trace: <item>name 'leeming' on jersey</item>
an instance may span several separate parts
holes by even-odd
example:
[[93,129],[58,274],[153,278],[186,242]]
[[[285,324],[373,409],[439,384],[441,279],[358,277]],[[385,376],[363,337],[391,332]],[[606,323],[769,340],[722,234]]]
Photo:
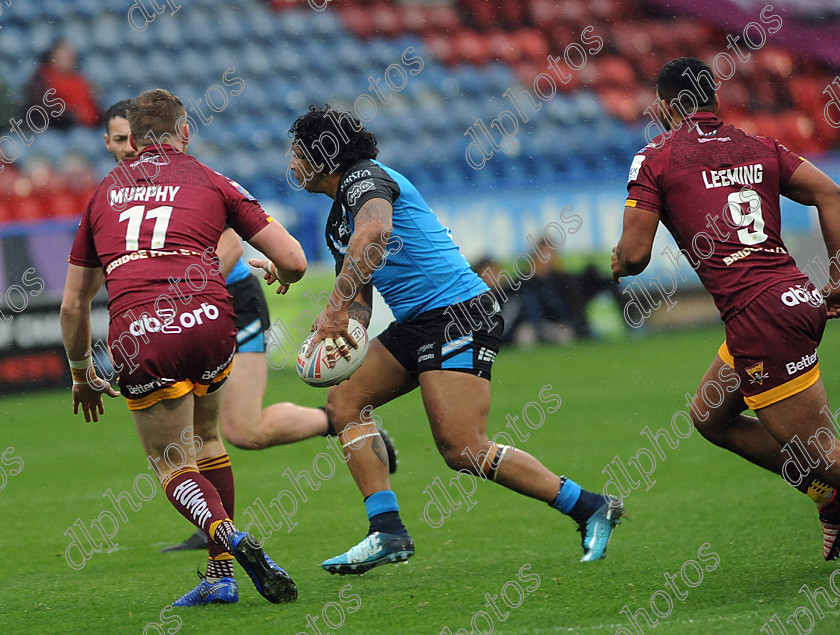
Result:
[[764,169],[761,163],[720,170],[703,170],[702,175],[706,189],[736,185],[745,185],[761,183],[763,179],[763,173]]

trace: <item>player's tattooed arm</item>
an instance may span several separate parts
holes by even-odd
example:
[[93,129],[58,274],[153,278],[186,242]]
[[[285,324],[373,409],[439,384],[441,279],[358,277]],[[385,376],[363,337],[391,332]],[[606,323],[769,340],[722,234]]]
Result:
[[360,322],[365,328],[369,327],[372,311],[372,288],[371,284],[366,284],[353,301],[348,309],[348,316]]
[[373,274],[385,264],[386,247],[392,231],[392,218],[393,208],[385,198],[374,198],[365,202],[355,217],[353,233],[348,244],[342,269],[336,279],[331,301],[332,305],[349,307],[351,302],[370,281]]

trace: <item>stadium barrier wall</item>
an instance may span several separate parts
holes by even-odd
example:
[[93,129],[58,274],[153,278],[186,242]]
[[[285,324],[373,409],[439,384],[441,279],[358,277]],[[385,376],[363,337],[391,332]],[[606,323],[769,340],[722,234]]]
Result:
[[[604,260],[604,267],[608,267],[610,251],[620,236],[626,189],[626,174],[616,175],[597,180],[563,182],[549,186],[501,186],[481,192],[423,188],[426,199],[445,226],[449,228],[467,259],[473,262],[487,255],[503,262],[519,254],[528,252],[535,239],[552,223],[563,232],[561,254],[590,255]],[[69,384],[59,326],[59,308],[67,267],[67,260],[79,220],[72,218],[0,225],[0,376],[0,395]],[[323,229],[331,201],[303,193],[281,196],[278,191],[275,199],[263,196],[262,205],[300,240],[311,264],[332,264],[324,242]],[[795,257],[798,249],[806,260],[813,258],[815,243],[819,241],[819,223],[814,209],[803,212],[801,207],[783,198],[782,212],[785,236]],[[667,247],[674,253],[677,248],[666,231],[658,232],[650,267],[640,276],[623,284],[644,285],[655,292],[664,270],[673,266],[673,260],[664,253]],[[107,336],[108,319],[104,291],[98,296],[94,310],[94,341]],[[678,276],[677,293],[697,291],[700,283],[693,271],[683,262],[684,277]],[[15,287],[32,290],[24,284],[38,278],[44,286],[22,311],[20,293],[9,293]],[[840,180],[840,155],[814,162],[836,180]],[[574,217],[581,219],[572,224],[566,221]]]

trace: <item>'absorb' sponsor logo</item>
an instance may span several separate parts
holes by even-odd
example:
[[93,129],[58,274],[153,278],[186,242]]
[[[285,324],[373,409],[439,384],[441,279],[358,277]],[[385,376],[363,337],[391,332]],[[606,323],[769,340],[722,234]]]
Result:
[[129,324],[129,332],[135,336],[141,336],[147,333],[153,333],[162,332],[170,334],[183,332],[181,327],[188,329],[204,323],[204,318],[211,320],[216,320],[220,314],[217,306],[203,301],[201,306],[189,311],[181,313],[178,317],[179,327],[175,322],[174,310],[168,309],[160,309],[157,314],[164,319],[145,314]]
[[791,286],[785,293],[781,294],[780,298],[785,305],[791,307],[804,303],[810,304],[813,306],[819,306],[823,301],[820,291],[815,288],[810,290],[807,289],[801,285],[796,285],[796,287]]

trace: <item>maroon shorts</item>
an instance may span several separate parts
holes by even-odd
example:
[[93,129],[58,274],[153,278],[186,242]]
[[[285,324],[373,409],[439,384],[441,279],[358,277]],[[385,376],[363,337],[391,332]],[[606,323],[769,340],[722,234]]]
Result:
[[786,282],[777,284],[765,290],[725,324],[726,338],[719,351],[720,358],[735,369],[740,381],[740,389],[748,407],[755,410],[772,404],[805,390],[819,379],[817,349],[822,337],[827,318],[825,305],[819,291],[804,277],[801,282]]
[[159,303],[157,311],[153,305],[142,305],[125,311],[123,315],[112,316],[109,331],[109,344],[119,376],[118,383],[122,394],[128,401],[129,410],[138,410],[147,408],[165,399],[175,399],[191,392],[202,397],[211,385],[224,380],[229,372],[235,351],[235,318],[229,299],[204,295],[194,296],[186,305],[177,299]]

